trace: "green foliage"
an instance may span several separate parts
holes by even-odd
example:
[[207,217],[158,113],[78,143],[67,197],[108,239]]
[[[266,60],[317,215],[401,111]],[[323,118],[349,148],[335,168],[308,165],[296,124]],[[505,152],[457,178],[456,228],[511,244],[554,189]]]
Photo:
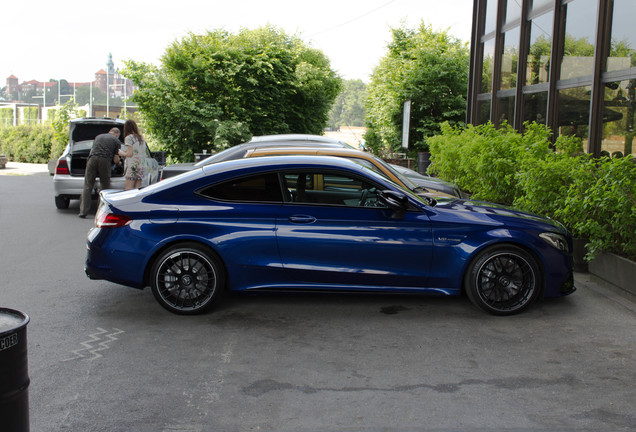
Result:
[[620,158],[601,158],[597,160],[586,159],[576,166],[569,189],[561,208],[557,210],[556,215],[570,221],[574,231],[582,237],[590,239],[587,245],[589,260],[598,253],[604,251],[615,253],[636,260],[636,161],[632,156]]
[[559,211],[563,208],[563,203],[576,176],[576,171],[580,165],[588,162],[590,158],[580,153],[580,140],[574,137],[568,137],[560,136],[555,143],[556,152],[552,148],[548,139],[542,139],[530,144],[528,151],[521,160],[516,177],[519,187],[519,191],[513,202],[514,206],[523,210],[557,219],[569,228],[574,236],[580,237],[580,232],[575,230],[576,218],[566,217]]
[[59,110],[56,110],[56,114],[51,123],[55,132],[52,141],[49,159],[57,159],[62,153],[69,139],[69,123],[72,118],[78,118],[77,105],[71,101],[67,101]]
[[542,142],[547,149],[549,142],[549,133],[540,125],[529,125],[526,134],[519,134],[510,126],[504,123],[498,130],[490,123],[475,126],[469,125],[464,129],[444,123],[441,127],[442,135],[429,138],[432,165],[428,170],[456,184],[462,189],[470,192],[474,198],[509,205],[519,196],[519,184],[516,175],[521,161],[528,150],[535,142]]
[[580,139],[573,136],[559,136],[553,145],[550,140],[551,134],[542,124],[526,124],[524,133],[517,133],[505,124],[497,130],[492,124],[468,126],[464,129],[443,124],[441,135],[430,138],[432,165],[430,171],[472,193],[473,198],[513,206],[519,209],[553,218],[563,223],[574,236],[589,238],[587,259],[591,259],[600,251],[613,252],[636,260],[636,161],[633,157],[592,159],[583,153]]
[[219,151],[228,148],[237,143],[246,142],[251,138],[251,134],[246,124],[241,122],[231,121],[225,121],[219,123],[216,129],[216,132],[214,140],[216,150]]
[[[163,55],[160,67],[129,61],[125,75],[134,81],[138,88],[133,97],[138,106],[149,133],[161,142],[163,148],[173,157],[179,160],[191,160],[194,153],[204,149],[218,150],[229,144],[238,144],[233,139],[244,139],[246,130],[255,135],[278,133],[309,133],[320,134],[326,123],[328,111],[341,87],[341,80],[330,68],[329,62],[322,52],[308,47],[297,36],[290,36],[270,26],[252,30],[242,30],[237,35],[220,30],[201,35],[191,35],[172,44]],[[242,124],[239,133],[229,133],[231,124]],[[220,125],[225,125],[219,136],[222,142],[216,143],[217,129]]]
[[366,91],[366,85],[363,81],[359,80],[345,80],[343,83],[343,89],[337,97],[329,113],[329,119],[328,126],[333,129],[337,129],[343,126],[364,126]]
[[13,125],[13,108],[0,108],[0,128],[11,126]]
[[411,100],[410,140],[409,149],[416,151],[426,151],[428,147],[427,138],[440,132],[440,123],[447,121],[452,125],[462,124],[465,118],[466,98],[468,77],[469,55],[467,44],[451,36],[446,32],[434,32],[431,27],[421,23],[417,29],[397,28],[392,29],[393,39],[389,45],[387,54],[373,72],[369,86],[367,87],[366,120],[370,133],[365,138],[367,142],[377,153],[383,154],[401,150],[403,107],[404,101]]
[[37,163],[44,163],[48,162],[54,130],[51,126],[47,125],[41,126],[19,125],[19,126],[4,128],[0,129],[0,153],[5,154],[9,160],[18,162]]

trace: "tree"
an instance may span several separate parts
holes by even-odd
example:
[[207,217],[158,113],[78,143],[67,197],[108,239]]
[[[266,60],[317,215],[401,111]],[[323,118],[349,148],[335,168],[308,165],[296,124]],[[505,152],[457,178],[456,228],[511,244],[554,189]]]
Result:
[[364,126],[366,91],[366,85],[363,81],[359,80],[345,80],[343,83],[343,89],[339,94],[336,99],[329,114],[329,128],[337,129],[343,126]]
[[327,122],[328,111],[341,87],[341,80],[330,67],[329,61],[321,51],[307,47],[297,36],[289,36],[274,27],[269,26],[252,30],[242,30],[236,35],[219,29],[203,35],[191,34],[180,41],[176,41],[165,51],[159,67],[129,60],[124,74],[138,86],[133,98],[143,116],[146,128],[171,156],[179,160],[191,159],[194,152],[205,149],[215,151],[247,139],[252,135],[280,133],[307,133],[320,134]]
[[427,138],[440,132],[440,123],[448,122],[452,125],[460,124],[465,120],[466,99],[469,63],[469,52],[467,44],[449,35],[446,31],[436,32],[422,22],[417,29],[397,28],[392,29],[393,38],[388,47],[388,52],[373,71],[370,84],[367,89],[366,119],[368,131],[365,137],[367,143],[378,153],[388,153],[399,150],[401,146],[403,107],[405,101],[411,100],[411,111],[409,135],[409,150],[418,151],[428,151]]

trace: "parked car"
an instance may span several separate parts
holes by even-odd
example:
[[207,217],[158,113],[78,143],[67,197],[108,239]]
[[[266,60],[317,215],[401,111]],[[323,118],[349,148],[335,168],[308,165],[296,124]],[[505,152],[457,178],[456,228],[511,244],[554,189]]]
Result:
[[[279,148],[283,147],[304,148],[341,149],[358,150],[348,144],[330,137],[304,134],[280,134],[276,135],[255,136],[249,142],[235,146],[208,157],[196,163],[179,163],[166,166],[162,171],[162,180],[171,177],[214,163],[246,157],[251,152],[257,149]],[[435,192],[438,196],[443,195],[460,197],[460,192],[458,187],[442,180],[430,177],[425,186],[420,179],[413,181],[414,187],[420,186]],[[397,176],[394,169],[387,168]]]
[[[69,127],[69,142],[57,162],[53,179],[55,199],[55,204],[58,209],[67,209],[71,199],[79,199],[83,190],[86,165],[90,151],[92,147],[94,138],[99,134],[106,133],[113,127],[118,127],[121,132],[119,140],[123,140],[123,126],[126,121],[119,119],[90,117],[71,120]],[[158,181],[160,174],[159,164],[146,145],[147,173],[142,185],[152,184]],[[125,189],[124,168],[113,163],[111,171],[111,189]],[[97,191],[101,189],[99,178],[95,184],[94,197],[97,197]]]
[[166,166],[162,171],[162,179],[168,178],[211,164],[223,161],[243,158],[248,150],[256,148],[278,147],[282,146],[307,147],[354,148],[349,145],[341,141],[324,136],[304,134],[281,134],[275,135],[254,136],[249,142],[237,145],[210,156],[195,163],[179,163]]
[[454,199],[440,201],[435,205],[360,164],[346,158],[315,156],[275,156],[268,158],[248,158],[212,164],[135,191],[103,191],[94,227],[88,233],[85,269],[87,276],[141,289],[149,285],[157,301],[170,312],[192,315],[209,309],[224,291],[324,291],[412,293],[459,295],[464,292],[475,305],[491,314],[508,315],[522,311],[538,298],[563,296],[574,292],[570,235],[559,222],[488,203]]
[[[300,147],[282,146],[284,147],[277,147],[254,148],[247,151],[244,157],[258,157],[282,155],[312,155],[335,156],[342,157],[354,160],[364,165],[404,187],[414,192],[423,196],[428,196],[436,198],[445,197],[459,197],[459,193],[452,189],[448,188],[440,183],[439,187],[433,182],[429,182],[429,187],[425,188],[414,183],[407,177],[403,175],[390,164],[372,154],[351,148]],[[440,189],[450,190],[451,194],[438,190]]]
[[469,198],[468,194],[460,189],[456,184],[434,177],[422,174],[409,168],[394,164],[390,165],[401,174],[409,179],[413,183],[418,186],[434,190],[453,196],[463,198]]

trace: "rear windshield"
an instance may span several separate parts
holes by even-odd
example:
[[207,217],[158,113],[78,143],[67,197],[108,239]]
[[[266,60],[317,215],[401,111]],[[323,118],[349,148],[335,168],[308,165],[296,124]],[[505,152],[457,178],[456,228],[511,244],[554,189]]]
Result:
[[120,142],[123,135],[123,126],[111,123],[79,123],[74,125],[72,132],[71,140],[76,144],[85,141],[91,141],[98,135],[104,133],[108,133],[111,128],[116,127],[120,128]]

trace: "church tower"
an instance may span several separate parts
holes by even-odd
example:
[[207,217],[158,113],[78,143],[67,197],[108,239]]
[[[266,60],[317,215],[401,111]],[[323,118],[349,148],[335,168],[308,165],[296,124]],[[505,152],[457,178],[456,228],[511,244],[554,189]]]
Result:
[[113,59],[112,61],[112,53],[109,53],[108,57],[108,61],[106,65],[107,67],[107,72],[109,75],[113,75],[115,72]]

